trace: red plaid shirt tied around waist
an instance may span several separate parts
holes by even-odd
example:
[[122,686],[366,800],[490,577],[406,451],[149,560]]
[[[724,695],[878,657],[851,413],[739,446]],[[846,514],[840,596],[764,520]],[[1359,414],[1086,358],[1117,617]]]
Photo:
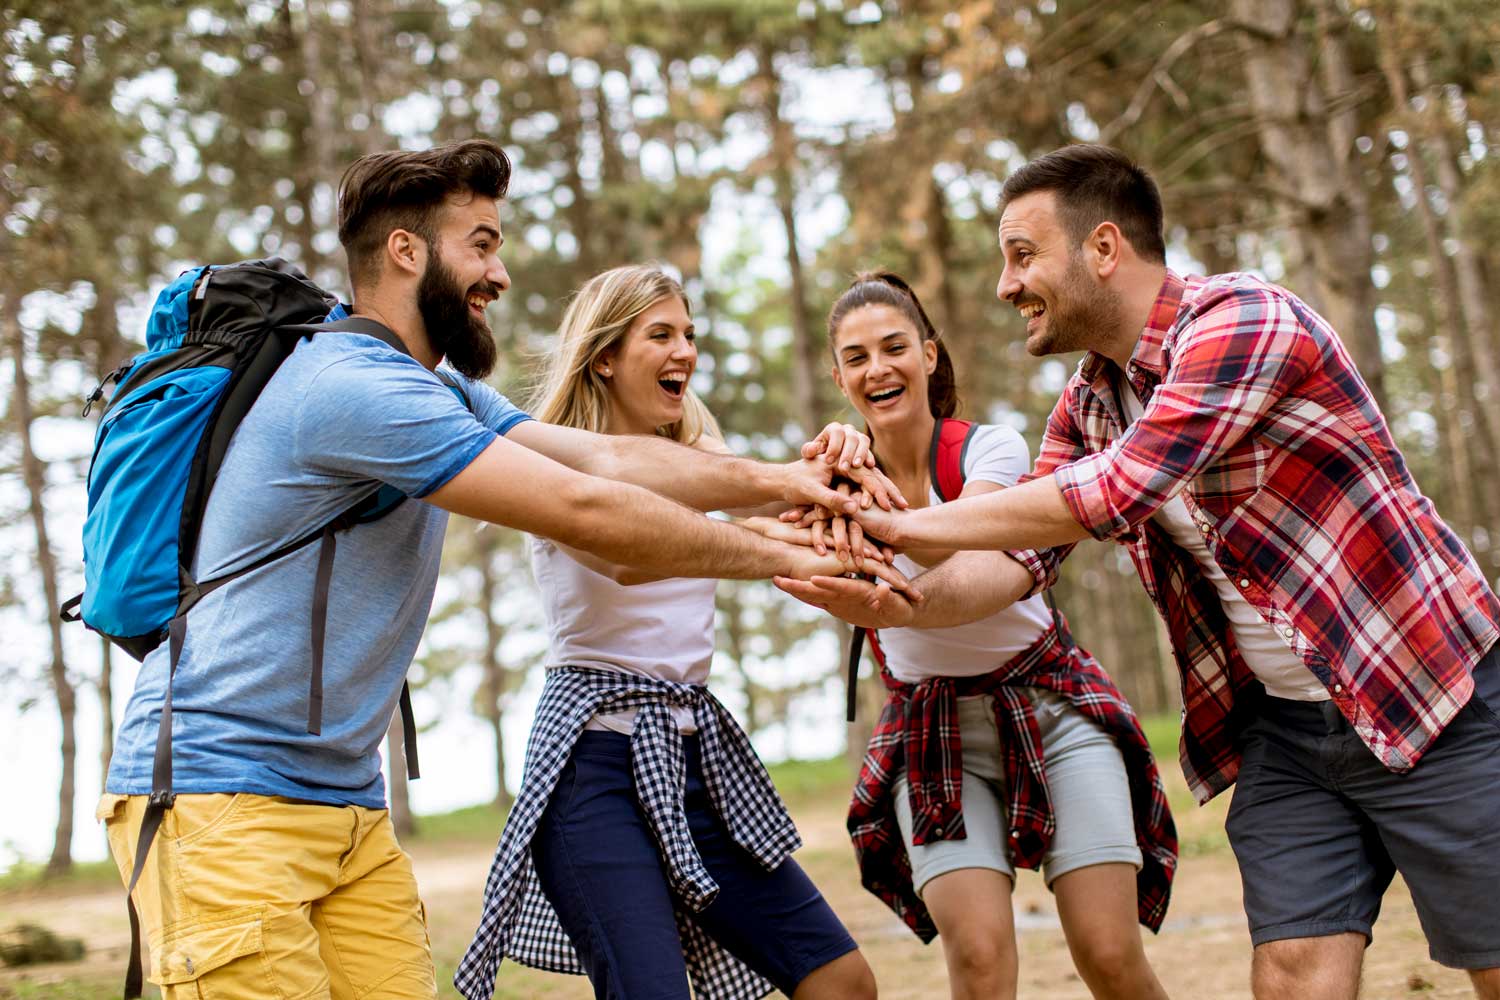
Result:
[[1153,931],[1159,928],[1166,911],[1177,857],[1177,838],[1158,770],[1134,712],[1092,656],[1050,627],[1036,642],[991,674],[964,678],[933,678],[916,685],[904,684],[881,670],[889,695],[868,746],[852,798],[848,822],[864,886],[888,905],[926,943],[937,934],[936,926],[913,886],[911,865],[896,818],[892,784],[903,769],[908,773],[915,844],[966,838],[961,801],[962,750],[956,699],[976,695],[993,695],[1003,754],[1012,863],[1019,867],[1038,869],[1056,831],[1038,726],[1022,687],[1043,688],[1057,693],[1111,735],[1122,752],[1129,781],[1136,833],[1144,864],[1137,878],[1139,920]]
[[[1239,654],[1217,592],[1193,559],[1152,518],[1170,499],[1180,494],[1214,560],[1247,601],[1305,663],[1373,754],[1392,772],[1411,769],[1474,691],[1471,670],[1499,636],[1500,605],[1469,553],[1418,490],[1381,414],[1337,335],[1322,318],[1289,292],[1245,273],[1183,278],[1169,270],[1125,372],[1097,353],[1086,355],[1051,415],[1031,478],[1053,475],[1075,519],[1096,537],[1126,544],[1145,588],[1165,621],[1184,685],[1182,763],[1189,785],[1202,802],[1232,784],[1240,766],[1237,736],[1264,691]],[[1050,585],[1069,547],[1017,554],[1043,586]],[[1119,394],[1126,378],[1145,407],[1142,416],[1127,426]]]

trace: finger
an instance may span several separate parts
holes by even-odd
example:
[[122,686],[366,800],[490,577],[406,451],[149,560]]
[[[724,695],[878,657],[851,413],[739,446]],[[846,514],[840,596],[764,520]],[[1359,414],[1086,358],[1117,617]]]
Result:
[[874,501],[885,510],[890,510],[892,505],[891,494],[895,487],[879,470],[861,469],[852,473],[865,493],[869,494]]
[[823,520],[816,520],[811,527],[811,532],[812,546],[818,555],[827,555],[826,536],[826,528],[827,522]]
[[837,517],[829,522],[831,528],[834,547],[837,555],[842,563],[852,566],[854,562],[850,548],[850,541],[847,518]]
[[856,433],[854,441],[856,445],[853,455],[850,460],[850,465],[856,468],[865,467],[871,464],[871,451],[869,438],[861,433]]
[[847,532],[848,536],[848,548],[854,552],[863,552],[865,548],[865,542],[863,529],[857,521],[849,520]]
[[842,424],[835,422],[826,426],[820,436],[827,442],[824,451],[825,462],[832,464],[839,462],[844,447],[846,434]]
[[801,505],[793,506],[782,512],[777,518],[781,521],[790,523],[800,521],[809,509],[807,506]]
[[869,509],[873,501],[870,493],[866,490],[861,490],[861,509]]
[[827,605],[820,600],[821,594],[818,588],[806,582],[786,577],[777,576],[772,578],[773,585],[784,592],[798,599],[827,611]]
[[895,552],[892,547],[883,545],[880,548],[884,561],[888,563],[893,564],[895,556]]
[[862,449],[865,441],[864,435],[851,426],[842,424],[843,436],[842,448],[839,458],[839,469],[848,474],[852,466],[861,464],[855,461]]
[[897,569],[883,563],[872,561],[866,561],[862,567],[862,571],[878,579],[887,581],[893,589],[899,590],[916,600],[920,600],[920,594],[914,584]]
[[803,444],[800,450],[801,457],[806,460],[810,460],[816,457],[821,451],[824,445],[818,438]]

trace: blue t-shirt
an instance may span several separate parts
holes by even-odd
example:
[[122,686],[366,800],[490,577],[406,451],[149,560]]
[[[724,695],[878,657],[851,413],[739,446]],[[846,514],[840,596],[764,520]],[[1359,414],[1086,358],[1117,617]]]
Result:
[[[187,635],[173,684],[173,789],[183,793],[245,792],[378,808],[386,804],[379,750],[428,616],[438,573],[447,513],[419,500],[449,481],[494,440],[528,417],[492,388],[449,372],[464,388],[470,408],[422,364],[375,338],[355,333],[324,332],[300,343],[270,381],[233,437],[205,513],[193,573],[205,582],[235,571],[318,529],[388,483],[411,497],[383,518],[339,533],[328,606],[321,736],[307,733],[312,596],[319,544],[308,545],[212,591],[188,612]],[[106,787],[112,793],[148,794],[168,661],[166,642],[143,662],[117,738]]]

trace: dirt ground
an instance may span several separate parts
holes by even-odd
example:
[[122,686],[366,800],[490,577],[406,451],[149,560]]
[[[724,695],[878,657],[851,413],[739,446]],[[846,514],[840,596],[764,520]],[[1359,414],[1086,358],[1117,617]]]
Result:
[[[1240,904],[1240,887],[1234,861],[1221,832],[1227,795],[1200,810],[1188,805],[1180,777],[1171,792],[1184,850],[1168,917],[1160,935],[1147,937],[1146,951],[1173,998],[1248,999],[1249,941]],[[924,948],[889,911],[859,886],[842,821],[845,790],[831,789],[791,802],[807,845],[797,856],[852,931],[874,969],[883,1000],[913,1000],[947,997],[947,978],[939,942]],[[26,919],[87,940],[90,950],[81,964],[0,971],[0,998],[20,1000],[100,1000],[117,994],[128,930],[120,891],[113,885],[45,892],[33,889],[0,896],[0,929]],[[411,850],[427,907],[443,996],[457,996],[447,983],[475,925],[493,842],[468,839],[416,844]],[[1374,944],[1367,954],[1362,997],[1371,1000],[1412,997],[1470,997],[1466,976],[1431,963],[1406,888],[1398,881],[1386,897]],[[1024,872],[1016,891],[1021,971],[1020,997],[1058,1000],[1089,997],[1072,966],[1050,896],[1036,873]],[[502,966],[496,997],[506,1000],[549,998],[585,1000],[592,995],[584,979],[539,973],[508,963]]]

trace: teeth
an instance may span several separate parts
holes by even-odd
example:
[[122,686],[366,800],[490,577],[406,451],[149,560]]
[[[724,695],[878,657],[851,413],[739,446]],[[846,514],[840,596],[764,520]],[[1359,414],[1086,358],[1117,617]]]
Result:
[[880,390],[867,394],[868,398],[874,401],[883,401],[887,399],[893,398],[902,391],[900,386]]
[[682,372],[673,372],[661,376],[660,381],[667,382],[685,382],[687,377],[686,373]]
[[1018,310],[1024,318],[1030,319],[1044,312],[1044,306],[1040,303],[1033,303],[1018,307]]

